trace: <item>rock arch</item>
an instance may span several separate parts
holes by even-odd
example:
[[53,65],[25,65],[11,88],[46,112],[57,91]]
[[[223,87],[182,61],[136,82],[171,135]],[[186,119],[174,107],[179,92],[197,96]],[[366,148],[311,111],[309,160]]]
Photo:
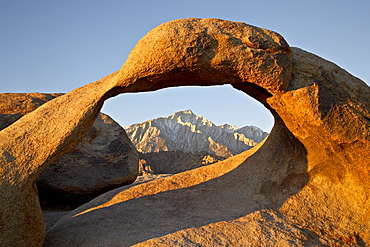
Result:
[[[200,231],[206,231],[211,237],[218,227],[225,229],[224,243],[234,241],[232,236],[227,234],[227,229],[234,233],[238,217],[248,223],[237,233],[236,240],[261,241],[243,233],[256,229],[267,229],[271,232],[281,232],[280,225],[289,226],[298,237],[300,233],[311,235],[304,240],[294,239],[304,244],[320,242],[330,244],[336,241],[355,243],[370,242],[368,218],[370,214],[367,200],[370,188],[369,179],[370,170],[368,162],[370,103],[368,97],[370,90],[367,85],[332,63],[297,48],[291,48],[278,33],[240,23],[213,19],[196,19],[192,18],[168,22],[152,30],[140,40],[120,70],[96,82],[77,89],[46,104],[0,132],[0,162],[2,166],[0,225],[4,226],[0,239],[2,243],[25,245],[41,245],[45,234],[37,194],[32,184],[44,168],[58,157],[72,149],[87,133],[105,100],[120,93],[149,91],[171,86],[231,84],[236,88],[245,92],[265,105],[275,117],[275,125],[270,137],[262,147],[234,158],[220,165],[199,170],[145,185],[154,192],[143,197],[138,194],[142,189],[133,187],[129,196],[126,192],[119,192],[110,205],[118,207],[126,200],[135,203],[133,196],[145,203],[182,188],[185,194],[190,193],[185,181],[194,183],[191,188],[208,191],[203,185],[220,181],[234,173],[231,167],[238,171],[237,182],[231,185],[241,188],[247,183],[252,190],[231,198],[224,193],[224,199],[233,200],[240,206],[231,208],[232,216],[201,220],[202,215],[197,215],[179,229],[165,227],[140,238],[147,244],[181,243],[187,239],[195,243],[216,244],[210,237],[201,237]],[[65,230],[81,221],[88,222],[87,216],[98,209],[102,202],[98,200],[53,226],[47,237],[47,245],[68,245],[62,234],[72,234]],[[289,241],[287,233],[270,240],[265,233],[260,236],[265,241]],[[139,243],[124,236],[119,241],[132,244]],[[75,233],[72,241],[89,236]],[[229,215],[223,208],[214,213]],[[267,223],[258,226],[253,224],[262,220]],[[92,231],[93,235],[98,236],[98,231]]]

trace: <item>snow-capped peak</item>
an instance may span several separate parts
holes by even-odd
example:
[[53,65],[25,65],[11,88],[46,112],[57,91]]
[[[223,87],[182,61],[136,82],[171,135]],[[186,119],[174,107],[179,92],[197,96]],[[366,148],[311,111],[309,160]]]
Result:
[[[140,124],[133,124],[125,128],[128,135],[137,148],[141,152],[157,152],[163,150],[174,151],[179,150],[187,152],[191,152],[206,151],[211,153],[216,152],[214,148],[216,147],[224,153],[235,154],[247,150],[262,140],[268,134],[257,128],[257,130],[254,126],[250,130],[247,126],[240,128],[232,125],[226,124],[219,126],[214,125],[213,123],[200,115],[196,115],[189,109],[184,111],[179,111],[167,117],[162,117],[150,120]],[[209,141],[211,138],[212,142]]]

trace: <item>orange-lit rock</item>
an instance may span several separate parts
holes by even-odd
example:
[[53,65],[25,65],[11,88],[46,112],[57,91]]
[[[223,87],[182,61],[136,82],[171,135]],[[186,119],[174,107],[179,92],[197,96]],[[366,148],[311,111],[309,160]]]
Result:
[[[41,202],[43,208],[75,208],[97,196],[112,189],[131,183],[135,180],[138,174],[138,153],[122,127],[107,115],[100,113],[94,123],[88,134],[80,144],[72,151],[64,155],[47,167],[37,180],[37,186]],[[0,95],[0,130],[10,125],[24,115],[36,109],[43,104],[63,94],[25,93],[5,93]]]
[[[82,206],[63,218],[48,231],[45,246],[112,246],[117,245],[132,246],[180,246],[189,245],[212,246],[241,246],[246,245],[285,246],[294,244],[298,246],[317,245],[363,245],[370,243],[369,181],[370,104],[369,100],[370,88],[364,83],[330,62],[296,48],[290,49],[282,37],[274,32],[238,23],[212,19],[185,19],[166,23],[152,30],[139,42],[118,74],[116,79],[90,84],[61,97],[58,105],[45,104],[28,117],[0,132],[1,140],[6,140],[0,147],[7,151],[1,156],[6,172],[5,189],[18,188],[22,185],[20,177],[29,182],[24,188],[31,188],[30,182],[47,163],[47,157],[55,157],[78,142],[86,133],[81,130],[82,126],[91,125],[98,109],[104,99],[118,93],[156,90],[161,88],[184,85],[212,85],[229,83],[263,103],[275,117],[275,125],[268,139],[257,147],[218,163],[128,188],[116,189]],[[26,144],[45,134],[45,125],[38,129],[33,123],[35,116],[54,118],[58,127],[64,126],[68,131],[56,135],[51,144],[41,143],[36,147],[49,151],[41,155],[32,148],[29,153],[38,158],[29,164],[23,154],[10,149],[19,139]],[[70,106],[76,107],[71,125],[59,123],[60,116],[58,110]],[[35,208],[22,204],[15,211],[5,204],[14,217],[23,211],[33,213]],[[15,189],[7,195],[10,201],[28,193]],[[29,137],[25,132],[25,124],[34,126]],[[14,230],[15,224],[8,224],[6,234]],[[16,225],[25,229],[24,220]],[[73,105],[74,100],[79,100],[81,104]]]
[[0,132],[0,172],[1,176],[0,185],[0,227],[0,243],[4,246],[41,246],[45,236],[45,228],[35,184],[36,179],[46,167],[64,154],[74,149],[88,133],[100,110],[107,93],[115,81],[115,73],[96,82],[74,90],[69,93],[59,97],[44,104],[32,112],[26,115]]

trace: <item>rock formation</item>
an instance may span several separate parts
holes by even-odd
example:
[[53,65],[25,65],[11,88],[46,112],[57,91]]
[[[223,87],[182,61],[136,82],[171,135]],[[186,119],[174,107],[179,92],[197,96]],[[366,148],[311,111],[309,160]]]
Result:
[[37,185],[41,202],[45,203],[44,208],[59,208],[74,207],[88,201],[101,194],[115,188],[125,185],[133,183],[138,175],[138,169],[139,155],[134,146],[127,136],[123,128],[111,118],[104,114],[100,113],[89,132],[87,137],[72,151],[64,155],[45,169],[37,181]]
[[[370,243],[369,173],[370,117],[369,86],[332,63],[302,50],[289,47],[282,37],[274,32],[240,23],[213,19],[182,19],[163,24],[151,31],[140,40],[119,72],[99,81],[80,88],[47,103],[0,132],[0,143],[2,171],[1,200],[2,211],[1,222],[5,229],[0,236],[2,243],[41,243],[42,230],[36,194],[31,185],[43,169],[59,156],[73,148],[86,135],[104,100],[118,93],[148,91],[173,86],[231,84],[264,104],[275,117],[275,124],[267,140],[256,147],[221,162],[150,182],[113,190],[76,209],[58,222],[47,232],[45,246],[120,246],[180,246],[189,245],[218,246],[269,245],[280,246],[295,245],[299,246],[320,245],[363,246]],[[73,109],[68,115],[63,109]]]
[[205,152],[222,157],[228,157],[247,150],[255,146],[265,138],[268,134],[257,127],[253,126],[245,126],[241,128],[225,124],[218,127],[210,121],[203,117],[195,115],[191,110],[177,112],[167,117],[161,117],[146,121],[140,124],[132,124],[124,128],[127,134],[136,147],[139,152],[146,153],[166,151],[201,152]]
[[33,111],[46,102],[51,100],[63,94],[59,93],[49,94],[37,93],[2,93],[0,96],[0,130],[4,129],[16,121],[24,115],[32,111]]
[[[78,206],[99,195],[110,190],[134,182],[138,174],[138,154],[135,148],[128,138],[123,128],[107,115],[100,113],[89,132],[88,136],[72,151],[64,155],[55,162],[49,165],[41,175],[37,181],[37,185],[39,194],[43,207],[69,208]],[[63,94],[23,93],[5,93],[0,95],[0,128],[5,128],[17,120],[24,115],[36,109],[48,101],[62,95]]]
[[4,246],[41,246],[45,236],[45,228],[36,188],[35,181],[44,169],[64,154],[72,151],[83,138],[87,135],[99,113],[105,99],[113,95],[112,89],[115,85],[117,72],[96,82],[74,90],[69,93],[47,102],[32,112],[26,115],[0,132],[0,162],[1,166],[0,197],[1,210],[0,215],[0,223],[1,229],[0,242]]

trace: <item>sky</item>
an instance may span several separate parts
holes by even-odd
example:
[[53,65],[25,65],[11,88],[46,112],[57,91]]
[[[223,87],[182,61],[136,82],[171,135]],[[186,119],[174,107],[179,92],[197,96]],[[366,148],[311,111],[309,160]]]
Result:
[[[138,0],[134,1],[116,0],[0,0],[0,93],[11,92],[40,92],[44,93],[67,92],[91,82],[95,81],[119,69],[138,40],[154,27],[171,20],[191,17],[204,18],[215,18],[242,22],[275,31],[282,35],[292,47],[299,47],[335,63],[369,85],[370,81],[370,0],[312,0],[308,1],[294,0],[245,1],[237,0]],[[245,94],[227,85],[214,87],[183,87],[165,89],[154,92],[119,95],[106,101],[102,111],[109,115],[124,127],[133,123],[138,123],[161,116],[167,116],[177,111],[191,109],[195,114],[203,116],[217,125],[226,123],[238,126],[255,125],[266,131],[270,131],[273,125],[273,119],[269,111],[258,102]]]

